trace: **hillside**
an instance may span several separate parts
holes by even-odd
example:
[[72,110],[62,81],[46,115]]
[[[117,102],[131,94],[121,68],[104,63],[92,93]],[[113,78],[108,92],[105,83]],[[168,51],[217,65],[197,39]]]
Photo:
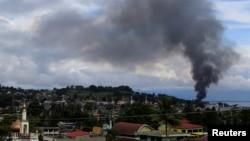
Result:
[[[153,94],[136,92],[132,90],[133,89],[128,86],[124,86],[124,85],[116,87],[108,86],[101,86],[91,85],[87,87],[81,86],[80,85],[76,86],[72,85],[73,86],[68,86],[64,88],[55,88],[51,90],[47,89],[35,90],[37,89],[26,89],[3,86],[0,87],[0,107],[4,107],[14,105],[19,105],[20,102],[24,100],[29,101],[40,98],[38,99],[41,101],[48,100],[46,99],[58,100],[62,99],[62,96],[68,97],[68,100],[73,101],[76,99],[84,100],[88,99],[90,100],[94,100],[109,101],[107,102],[122,100],[120,99],[125,98],[127,99],[133,97],[133,100],[139,102],[143,102],[146,96],[149,102],[156,102],[159,96],[164,95],[169,95],[167,94]],[[174,102],[182,102],[187,100],[177,98],[172,96],[171,96]]]

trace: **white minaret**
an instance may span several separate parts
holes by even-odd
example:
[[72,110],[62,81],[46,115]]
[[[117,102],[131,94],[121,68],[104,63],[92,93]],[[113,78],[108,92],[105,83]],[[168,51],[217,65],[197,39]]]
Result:
[[133,104],[134,102],[132,95],[130,98],[130,104]]
[[26,105],[25,102],[22,108],[22,120],[27,120],[27,113],[26,109]]
[[145,97],[145,104],[149,103],[148,102],[147,99],[147,94]]
[[20,134],[25,135],[29,135],[29,123],[27,119],[27,112],[26,107],[27,109],[25,102],[22,109],[22,118],[20,122],[21,126],[20,130]]

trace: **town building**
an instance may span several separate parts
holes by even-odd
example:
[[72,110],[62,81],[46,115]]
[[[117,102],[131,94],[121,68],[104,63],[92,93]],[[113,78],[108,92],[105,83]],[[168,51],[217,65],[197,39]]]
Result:
[[153,128],[152,128],[146,124],[131,123],[125,122],[119,122],[115,124],[114,125],[111,129],[117,132],[117,135],[115,137],[115,141],[134,141],[139,140],[138,132],[148,132],[153,130]]
[[203,126],[196,124],[194,124],[189,121],[185,119],[184,119],[180,121],[180,125],[172,126],[170,126],[169,130],[172,131],[174,131],[180,133],[185,133],[193,135],[203,135]]
[[172,126],[167,130],[167,134],[165,129],[163,130],[160,129],[156,130],[146,124],[131,123],[125,122],[119,122],[114,125],[112,129],[112,130],[116,132],[115,139],[113,140],[118,141],[138,141],[136,140],[145,141],[178,141],[182,139],[188,139],[192,138],[193,139],[203,137],[203,127],[199,125],[193,124],[186,120],[182,120],[180,125],[178,126]]
[[8,138],[8,140],[15,141],[39,141],[38,136],[39,136],[38,131],[35,133],[30,133],[29,128],[29,122],[27,118],[27,108],[25,103],[24,102],[22,109],[22,114],[21,119],[16,118],[18,119],[16,121],[12,123],[11,128],[11,136],[6,138]]

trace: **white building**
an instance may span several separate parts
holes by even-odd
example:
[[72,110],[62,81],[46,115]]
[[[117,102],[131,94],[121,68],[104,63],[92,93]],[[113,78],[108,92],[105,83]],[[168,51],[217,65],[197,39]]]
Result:
[[39,141],[38,136],[38,132],[34,133],[30,133],[29,130],[29,121],[27,119],[27,108],[25,102],[22,108],[22,115],[20,120],[18,119],[14,122],[12,123],[11,127],[11,131],[12,133],[10,139],[11,137],[12,141]]

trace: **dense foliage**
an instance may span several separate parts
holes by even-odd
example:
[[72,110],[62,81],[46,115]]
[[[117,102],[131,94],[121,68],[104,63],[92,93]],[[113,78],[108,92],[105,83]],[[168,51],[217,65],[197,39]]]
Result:
[[[33,131],[37,130],[36,127],[43,126],[57,126],[59,122],[72,122],[76,123],[76,128],[87,131],[91,130],[93,126],[101,126],[105,123],[122,121],[147,124],[155,128],[161,123],[167,122],[178,123],[177,119],[186,118],[192,122],[206,126],[210,124],[250,124],[250,109],[239,109],[235,107],[230,110],[224,111],[219,111],[214,108],[205,108],[205,103],[195,103],[195,101],[189,101],[169,96],[166,94],[151,94],[135,92],[128,86],[108,87],[92,85],[88,87],[78,86],[69,86],[65,88],[55,88],[51,90],[39,90],[25,89],[1,86],[0,89],[0,107],[2,108],[1,113],[2,120],[0,122],[0,137],[10,135],[10,125],[19,117],[21,112],[20,107],[23,102],[29,103],[28,106],[28,116],[30,124],[30,130]],[[132,95],[135,103],[131,104],[129,103],[121,106],[117,105],[103,105],[99,106],[94,103],[85,103],[85,105],[78,104],[79,101],[87,100],[102,101],[109,103],[113,100],[115,103],[124,98],[129,99]],[[59,101],[63,99],[67,100],[67,104],[56,104],[55,101]],[[47,100],[52,102],[48,108],[44,104]],[[116,109],[119,113],[113,113],[111,112]],[[148,103],[145,103],[145,96],[147,99]]]

